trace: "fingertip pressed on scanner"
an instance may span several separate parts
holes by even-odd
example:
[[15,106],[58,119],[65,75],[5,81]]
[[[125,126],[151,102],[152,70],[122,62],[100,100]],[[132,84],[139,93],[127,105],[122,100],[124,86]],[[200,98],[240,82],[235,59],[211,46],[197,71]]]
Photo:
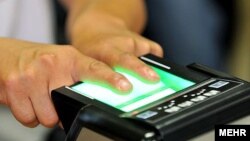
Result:
[[160,77],[159,76],[154,70],[155,69],[149,68],[144,67],[146,68],[144,68],[146,75],[147,79],[149,79],[149,81],[155,82],[159,81]]

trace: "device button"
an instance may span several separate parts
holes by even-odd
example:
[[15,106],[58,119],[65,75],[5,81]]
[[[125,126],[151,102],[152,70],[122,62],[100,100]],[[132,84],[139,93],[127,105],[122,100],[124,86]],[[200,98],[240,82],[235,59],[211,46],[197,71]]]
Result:
[[216,95],[221,92],[216,90],[212,90],[208,92],[203,94],[204,95],[209,97],[212,96]]
[[195,94],[191,94],[192,97],[195,97],[197,95]]
[[163,109],[162,107],[158,107],[157,110],[159,110],[159,111]]
[[175,103],[175,100],[171,100],[171,103]]
[[201,94],[205,92],[206,90],[207,89],[202,89],[196,94]]
[[142,119],[146,119],[156,115],[158,114],[158,112],[152,111],[148,111],[144,112],[136,116],[137,117]]
[[188,96],[189,95],[184,95],[183,98],[187,98]]
[[170,108],[165,110],[165,112],[170,113],[176,112],[180,110],[182,108],[175,106],[174,106]]
[[217,89],[222,87],[230,83],[226,81],[219,81],[215,83],[208,86],[208,87],[212,88],[216,88]]
[[167,106],[169,107],[173,107],[175,104],[176,103],[171,103]]
[[190,101],[185,101],[185,102],[178,104],[178,106],[183,108],[186,107],[190,106],[194,104],[194,102]]
[[209,92],[215,95],[221,92],[217,90],[212,90]]
[[202,101],[203,100],[207,98],[206,96],[198,96],[196,97],[191,99],[191,101],[196,102]]

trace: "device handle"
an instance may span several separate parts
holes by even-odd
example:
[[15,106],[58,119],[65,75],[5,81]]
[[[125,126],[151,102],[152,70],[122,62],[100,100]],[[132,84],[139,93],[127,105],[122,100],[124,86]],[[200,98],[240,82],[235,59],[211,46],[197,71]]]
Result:
[[89,105],[82,108],[81,109],[78,113],[68,133],[65,141],[76,141],[82,128],[85,127],[91,130],[95,131],[108,137],[112,138],[116,140],[120,140],[139,141],[157,141],[156,133],[152,131],[139,126],[132,123],[124,119],[119,117],[112,114],[108,114],[102,110],[94,106],[90,105]]

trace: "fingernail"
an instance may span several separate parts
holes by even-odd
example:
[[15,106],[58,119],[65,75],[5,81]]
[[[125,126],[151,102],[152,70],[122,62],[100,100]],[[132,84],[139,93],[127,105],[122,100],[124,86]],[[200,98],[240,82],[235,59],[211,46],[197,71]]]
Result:
[[122,91],[127,91],[131,89],[132,87],[132,86],[128,81],[121,79],[120,81],[119,79],[118,85],[118,89]]
[[152,80],[158,80],[159,78],[158,74],[154,71],[152,69],[146,68],[147,77]]

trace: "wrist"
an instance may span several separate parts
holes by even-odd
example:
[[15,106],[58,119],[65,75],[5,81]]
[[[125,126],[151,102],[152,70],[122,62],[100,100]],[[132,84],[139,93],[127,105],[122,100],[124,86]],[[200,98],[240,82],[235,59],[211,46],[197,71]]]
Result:
[[129,28],[125,22],[123,20],[113,16],[99,12],[91,12],[91,14],[89,14],[85,12],[85,14],[81,15],[77,18],[73,24],[68,23],[70,27],[68,27],[69,38],[70,38],[73,45],[78,43],[79,42],[89,41],[95,37],[102,34],[109,33],[115,33],[122,30],[129,30]]

